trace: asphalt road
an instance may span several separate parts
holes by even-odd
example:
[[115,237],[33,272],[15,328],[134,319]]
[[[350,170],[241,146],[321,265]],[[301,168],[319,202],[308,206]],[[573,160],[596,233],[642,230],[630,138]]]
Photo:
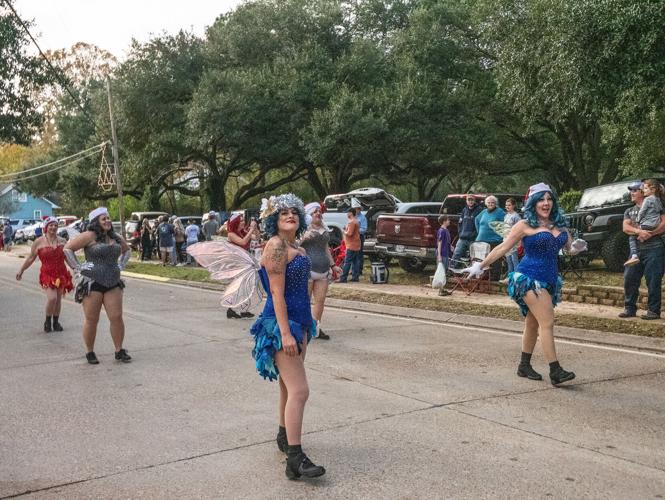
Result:
[[[519,336],[491,328],[478,328],[399,318],[387,314],[328,309],[324,323],[333,340],[312,342],[307,359],[311,393],[305,417],[304,448],[315,461],[325,465],[329,473],[312,483],[287,481],[282,458],[274,443],[278,386],[262,380],[255,372],[250,353],[249,320],[226,320],[216,292],[130,279],[125,294],[126,347],[135,360],[129,365],[115,363],[106,319],[100,322],[96,351],[102,364],[87,365],[80,335],[82,316],[80,306],[67,299],[61,317],[64,333],[42,333],[43,296],[36,283],[38,263],[17,283],[13,277],[21,261],[0,255],[0,498],[24,494],[42,498],[664,498],[665,490],[665,355],[571,343],[558,345],[563,367],[577,371],[578,378],[566,389],[518,378],[515,374],[520,349]],[[546,375],[546,365],[537,348],[534,367]]]

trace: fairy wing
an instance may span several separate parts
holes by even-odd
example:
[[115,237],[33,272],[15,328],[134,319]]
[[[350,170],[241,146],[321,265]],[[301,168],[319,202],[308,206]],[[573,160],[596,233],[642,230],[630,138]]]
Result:
[[510,233],[511,227],[510,225],[502,221],[493,221],[488,224],[493,230],[503,238],[504,238]]
[[263,297],[261,290],[258,272],[259,267],[257,262],[247,251],[236,245],[223,241],[207,241],[188,246],[187,251],[198,263],[209,271],[211,279],[228,282],[223,294],[221,302],[223,307],[249,309],[260,303]]

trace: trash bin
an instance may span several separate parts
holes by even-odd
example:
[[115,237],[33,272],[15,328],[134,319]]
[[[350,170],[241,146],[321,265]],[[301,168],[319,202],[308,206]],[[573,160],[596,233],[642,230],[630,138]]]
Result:
[[385,263],[379,261],[377,262],[371,262],[371,274],[370,279],[371,283],[376,284],[383,284],[388,282],[389,276],[389,270]]

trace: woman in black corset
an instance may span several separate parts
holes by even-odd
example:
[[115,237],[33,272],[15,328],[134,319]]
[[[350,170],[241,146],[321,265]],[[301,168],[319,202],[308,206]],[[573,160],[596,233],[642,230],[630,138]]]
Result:
[[[83,329],[83,339],[85,344],[87,361],[91,364],[99,363],[94,351],[94,346],[101,307],[103,305],[110,323],[110,332],[115,348],[115,359],[125,363],[130,362],[131,358],[123,347],[125,330],[122,314],[122,304],[124,283],[119,276],[131,256],[130,249],[124,239],[113,231],[111,219],[106,208],[101,207],[90,212],[87,230],[67,243],[64,250],[67,262],[78,276],[75,294],[75,301],[82,303],[85,317]],[[84,248],[85,261],[82,265],[77,260],[75,252]]]

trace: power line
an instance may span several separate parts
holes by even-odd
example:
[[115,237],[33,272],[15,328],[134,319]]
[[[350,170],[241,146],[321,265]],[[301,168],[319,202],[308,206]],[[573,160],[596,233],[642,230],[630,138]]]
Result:
[[21,176],[22,172],[14,173],[15,177],[12,179],[6,179],[2,181],[6,183],[11,183],[18,182],[50,174],[65,168],[91,156],[97,155],[101,150],[100,148],[78,157],[63,164],[54,167],[46,171],[40,172],[32,175],[26,176]]
[[9,0],[0,0],[8,7],[31,40],[36,47],[40,55],[47,64],[59,82],[92,124],[96,127],[96,123],[88,113],[81,103],[79,98],[73,94],[66,81],[64,81],[61,74],[52,64],[46,56],[35,39],[30,32],[26,24],[18,14]]
[[6,177],[12,177],[29,172],[38,170],[49,167],[56,164],[66,161],[75,157],[83,154],[94,149],[101,149],[104,145],[108,144],[108,140],[104,142],[99,144],[78,152],[74,154],[64,158],[42,165],[23,170],[19,172],[0,174],[0,180]]

